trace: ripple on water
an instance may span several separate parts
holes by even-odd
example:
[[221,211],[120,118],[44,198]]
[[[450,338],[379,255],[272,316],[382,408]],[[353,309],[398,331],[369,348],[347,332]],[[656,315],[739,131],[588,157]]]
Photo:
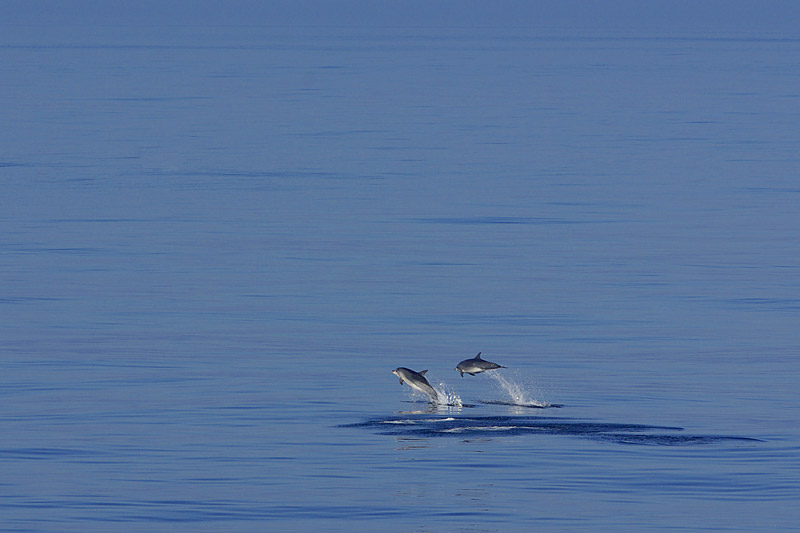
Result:
[[[682,428],[676,427],[635,424],[591,422],[560,418],[549,418],[518,416],[489,416],[485,417],[455,417],[437,418],[421,417],[413,421],[403,418],[374,419],[359,423],[345,425],[340,427],[375,429],[381,434],[410,437],[441,437],[466,434],[473,436],[515,436],[558,435],[583,438],[620,444],[659,446],[709,445],[726,441],[761,442],[757,439],[739,436],[684,434]],[[387,431],[387,425],[396,426]]]

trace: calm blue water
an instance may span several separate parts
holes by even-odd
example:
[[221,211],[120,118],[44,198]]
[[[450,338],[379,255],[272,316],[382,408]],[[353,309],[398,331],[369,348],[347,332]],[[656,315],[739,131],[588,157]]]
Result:
[[[97,27],[65,32],[21,27],[0,38],[0,281],[0,527],[10,531],[495,531],[790,530],[800,526],[800,394],[800,174],[800,39],[769,35],[646,34],[475,29],[207,27]],[[428,371],[430,382],[449,395],[451,406],[430,406],[390,373],[398,365]],[[453,367],[478,353],[509,368],[462,379]]]

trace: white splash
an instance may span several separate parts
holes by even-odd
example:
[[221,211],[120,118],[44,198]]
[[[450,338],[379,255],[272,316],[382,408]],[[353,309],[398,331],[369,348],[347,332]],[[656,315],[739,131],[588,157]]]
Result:
[[453,391],[443,382],[439,382],[438,386],[433,386],[439,397],[439,404],[460,409],[463,405],[461,397]]
[[486,372],[486,374],[496,381],[498,384],[510,398],[511,403],[522,406],[529,406],[548,407],[549,403],[540,399],[533,399],[523,387],[511,379],[502,374],[500,371],[495,370]]
[[[438,396],[438,402],[430,404],[437,406],[437,409],[444,407],[444,408],[460,410],[463,406],[461,397],[442,381],[437,385],[431,384]],[[412,398],[423,399],[430,401],[430,398],[426,395],[410,387],[405,390]]]

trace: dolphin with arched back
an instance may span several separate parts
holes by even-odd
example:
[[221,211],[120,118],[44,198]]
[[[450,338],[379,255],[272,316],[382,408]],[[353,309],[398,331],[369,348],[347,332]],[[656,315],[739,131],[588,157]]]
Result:
[[492,370],[500,368],[507,368],[503,366],[492,362],[486,361],[481,358],[481,351],[473,358],[461,361],[456,367],[455,370],[460,372],[462,378],[465,372],[466,373],[473,375],[489,370]]
[[426,395],[430,398],[431,403],[439,403],[439,398],[437,393],[424,376],[428,370],[423,370],[420,372],[416,372],[410,369],[403,367],[399,367],[391,372],[398,377],[401,385],[405,382],[413,389]]

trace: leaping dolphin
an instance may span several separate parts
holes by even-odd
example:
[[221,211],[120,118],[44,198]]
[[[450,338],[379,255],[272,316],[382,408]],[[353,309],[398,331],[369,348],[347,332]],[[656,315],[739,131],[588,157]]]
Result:
[[493,370],[499,368],[507,368],[503,366],[492,362],[486,361],[481,358],[481,351],[474,358],[461,361],[454,370],[461,372],[461,378],[466,373],[473,375],[489,370]]
[[436,390],[432,387],[424,376],[428,370],[423,370],[419,373],[404,367],[399,367],[391,372],[398,377],[401,385],[405,382],[412,388],[426,395],[430,398],[431,403],[439,403],[439,398]]

